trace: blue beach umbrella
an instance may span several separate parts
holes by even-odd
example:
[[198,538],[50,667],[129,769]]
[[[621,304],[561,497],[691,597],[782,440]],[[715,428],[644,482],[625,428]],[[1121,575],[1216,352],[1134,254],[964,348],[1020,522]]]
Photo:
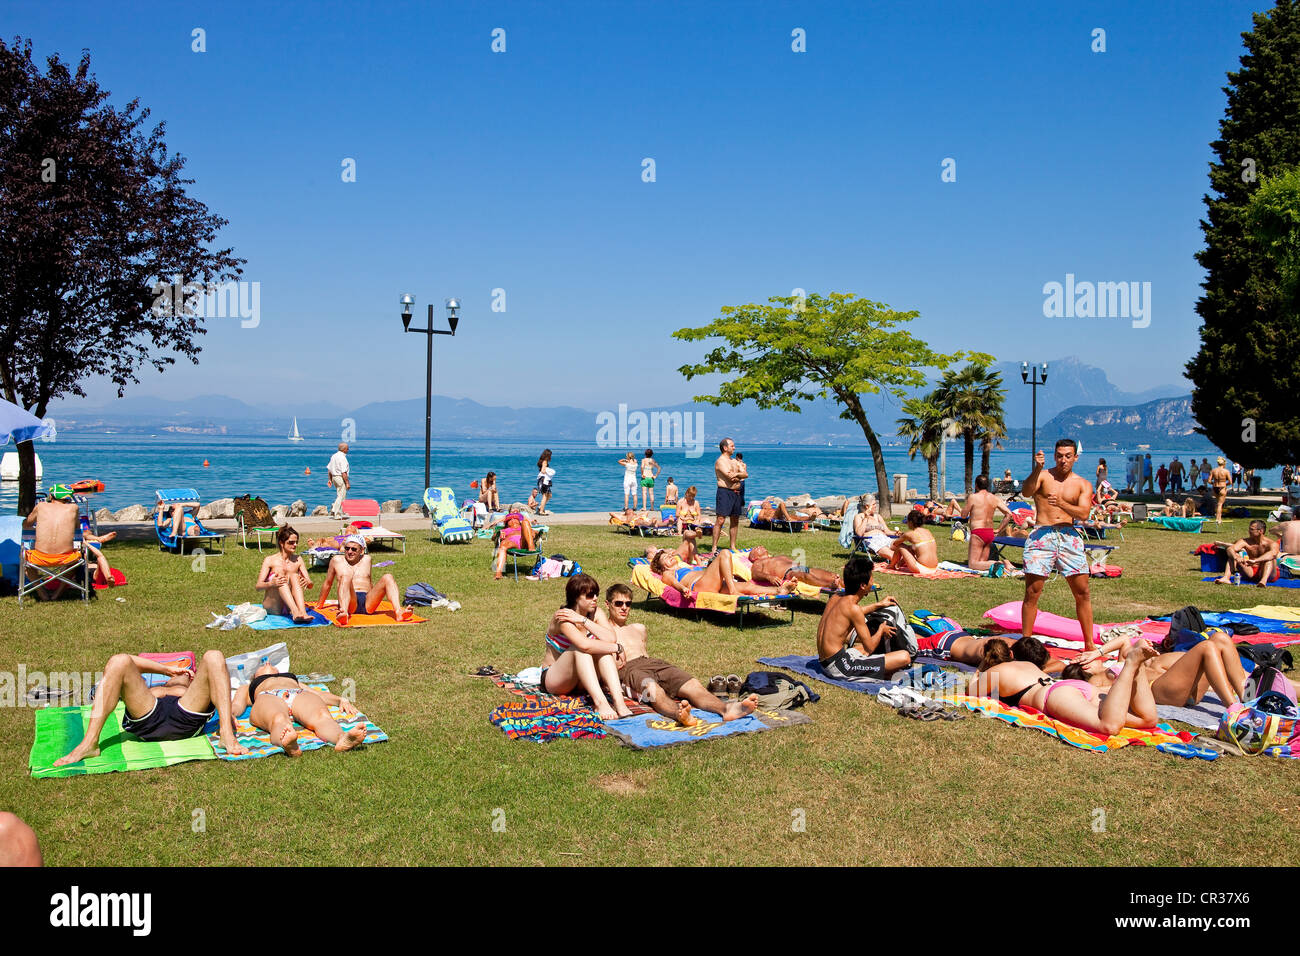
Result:
[[54,428],[22,408],[0,398],[0,445],[5,445],[11,440],[16,443],[31,440],[51,434]]

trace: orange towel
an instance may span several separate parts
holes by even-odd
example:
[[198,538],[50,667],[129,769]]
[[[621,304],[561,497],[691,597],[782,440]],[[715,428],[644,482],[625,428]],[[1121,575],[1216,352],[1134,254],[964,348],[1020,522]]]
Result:
[[28,563],[42,567],[57,567],[74,564],[82,560],[83,554],[79,551],[74,551],[52,554],[34,549],[26,549],[24,553]]
[[339,610],[336,602],[331,602],[325,607],[316,606],[314,609],[336,626],[359,627],[402,625],[424,623],[427,619],[413,614],[409,621],[399,621],[390,603],[385,599],[377,608],[374,614],[352,614],[347,625],[340,625],[337,621]]

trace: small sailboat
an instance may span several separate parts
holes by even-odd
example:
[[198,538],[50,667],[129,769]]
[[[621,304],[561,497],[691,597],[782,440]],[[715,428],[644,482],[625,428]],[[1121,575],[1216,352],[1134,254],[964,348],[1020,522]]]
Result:
[[296,415],[293,420],[293,431],[288,437],[289,442],[290,441],[298,442],[306,440],[300,436],[297,423]]

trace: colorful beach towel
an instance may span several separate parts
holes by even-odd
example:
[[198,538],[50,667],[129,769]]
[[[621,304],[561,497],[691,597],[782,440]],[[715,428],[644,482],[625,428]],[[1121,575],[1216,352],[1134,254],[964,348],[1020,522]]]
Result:
[[578,698],[558,698],[547,695],[544,699],[530,698],[509,701],[495,708],[489,715],[489,722],[500,729],[511,739],[528,739],[540,743],[561,739],[601,738],[606,734],[605,724]]
[[940,568],[933,572],[917,574],[902,569],[893,569],[881,564],[874,569],[875,573],[898,575],[904,575],[915,578],[927,580],[944,580],[969,578],[977,574],[968,570],[964,571]]
[[1047,734],[1071,746],[1097,753],[1105,753],[1130,745],[1156,746],[1160,744],[1189,743],[1196,735],[1186,731],[1176,731],[1167,723],[1158,723],[1155,730],[1122,729],[1118,735],[1106,737],[1088,732],[1056,720],[1028,707],[1008,707],[999,701],[981,697],[955,696],[956,702],[984,716],[998,719],[1017,727],[1034,729]]
[[119,703],[102,728],[99,742],[100,754],[69,766],[53,767],[54,762],[69,752],[83,739],[91,718],[91,706],[42,708],[34,711],[35,735],[29,758],[29,769],[33,778],[56,778],[163,767],[189,761],[216,759],[206,738],[199,736],[180,741],[144,742],[122,730],[121,721],[125,714],[124,705]]
[[[307,623],[296,623],[291,616],[267,614],[265,618],[246,624],[251,630],[272,630],[290,628],[302,628],[328,626],[332,621],[314,609],[308,608],[308,614],[312,620]],[[234,609],[236,605],[226,605],[230,609]]]
[[810,723],[812,719],[800,711],[783,710],[757,711],[752,715],[732,721],[723,721],[718,715],[692,708],[692,714],[698,722],[688,728],[656,713],[629,717],[607,722],[604,726],[607,733],[615,737],[625,746],[639,750],[660,748],[717,739],[731,735],[756,732]]
[[[228,754],[220,743],[219,734],[214,732],[207,735],[207,741],[213,753],[220,759],[230,761],[248,760],[284,753],[284,749],[271,742],[269,733],[254,726],[250,721],[251,707],[235,719],[235,734],[238,742],[249,750],[248,754],[233,756]],[[367,732],[362,744],[385,742],[390,738],[361,712],[349,717],[337,705],[330,705],[328,709],[331,717],[346,731],[362,724]],[[298,744],[303,751],[332,746],[295,721],[294,725],[298,732]],[[302,686],[315,690],[327,690],[327,685],[302,681]]]
[[[576,696],[558,696],[547,693],[537,684],[521,680],[518,675],[501,674],[492,676],[493,682],[499,687],[517,695],[536,702],[576,701],[585,707],[595,715],[592,703],[586,695]],[[652,709],[638,702],[625,698],[625,706],[635,715],[655,713]]]
[[[926,664],[917,663],[910,670],[899,672],[886,679],[871,679],[859,681],[847,681],[826,675],[817,659],[801,655],[789,655],[782,657],[765,657],[757,659],[760,664],[786,669],[818,681],[857,693],[875,696],[883,689],[903,683],[920,685]],[[973,672],[975,668],[957,662],[943,661],[932,661],[930,665],[937,664],[963,671]]]
[[381,603],[373,614],[352,614],[346,626],[337,621],[339,610],[336,602],[331,602],[324,607],[317,607],[316,610],[335,626],[360,627],[391,626],[403,626],[424,623],[429,619],[413,614],[409,621],[398,621],[391,603],[386,600]]

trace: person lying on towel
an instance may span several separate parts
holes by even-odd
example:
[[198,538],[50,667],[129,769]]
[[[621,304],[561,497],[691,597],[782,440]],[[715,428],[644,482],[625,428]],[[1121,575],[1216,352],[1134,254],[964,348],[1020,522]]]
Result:
[[1277,560],[1279,553],[1278,542],[1265,536],[1266,526],[1264,520],[1256,519],[1249,523],[1248,537],[1239,539],[1227,547],[1225,568],[1221,577],[1215,579],[1215,583],[1231,583],[1232,574],[1239,573],[1244,578],[1255,582],[1257,586],[1262,587],[1279,576]]
[[328,705],[337,705],[350,717],[359,713],[351,701],[328,692],[304,688],[293,673],[280,673],[275,666],[268,663],[257,668],[250,683],[242,686],[234,693],[232,708],[236,714],[251,706],[250,720],[253,725],[267,732],[273,744],[282,748],[289,757],[302,755],[294,725],[295,720],[322,740],[333,745],[336,751],[350,750],[363,742],[366,733],[364,724],[357,724],[345,731],[329,713]]
[[[1246,675],[1231,635],[1221,629],[1211,627],[1203,640],[1200,634],[1186,630],[1168,634],[1157,648],[1162,653],[1142,663],[1142,677],[1149,682],[1156,704],[1195,707],[1211,688],[1225,705],[1244,700]],[[1120,672],[1122,663],[1107,658],[1112,653],[1125,651],[1141,637],[1119,636],[1092,651],[1083,652],[1064,668],[1063,677],[1087,681],[1104,692],[1109,689]],[[1179,638],[1184,636],[1196,642],[1186,651],[1173,650]]]
[[[682,562],[688,565],[696,565],[699,560],[699,554],[696,543],[698,539],[698,532],[693,528],[685,528],[682,534],[682,541],[675,550]],[[654,546],[649,546],[644,550],[644,555],[647,561],[652,561],[655,554],[661,549]]]
[[631,698],[645,702],[658,713],[684,726],[691,726],[699,722],[690,714],[693,707],[721,716],[725,722],[738,719],[754,712],[758,703],[757,695],[750,695],[742,701],[725,702],[707,690],[698,680],[683,670],[660,659],[648,657],[646,625],[629,623],[633,594],[631,588],[621,583],[614,583],[605,592],[606,604],[604,612],[597,611],[597,620],[606,621],[614,628],[617,642],[624,648],[617,662],[618,675]]
[[1030,661],[1015,660],[1006,641],[994,639],[987,644],[973,690],[976,696],[996,699],[1008,707],[1024,706],[1033,708],[1056,720],[1096,734],[1114,735],[1124,728],[1152,728],[1158,719],[1150,684],[1141,674],[1142,663],[1158,653],[1145,639],[1131,644],[1120,671],[1108,693],[1103,695],[1088,682],[1080,680],[1055,680]]
[[1036,638],[1008,634],[991,637],[976,637],[955,626],[952,630],[918,635],[918,656],[978,666],[984,660],[984,650],[990,641],[997,640],[1010,643],[1014,659],[1030,661],[1048,673],[1060,673],[1064,666],[1064,662],[1051,657],[1042,643]]
[[889,567],[893,569],[919,575],[934,574],[938,569],[937,544],[933,535],[924,525],[925,518],[920,511],[914,510],[908,513],[905,519],[908,529],[897,541],[892,550]]
[[889,650],[891,638],[895,637],[895,628],[887,622],[882,622],[873,632],[867,620],[867,615],[886,607],[898,604],[892,597],[862,607],[860,602],[870,594],[873,564],[869,558],[859,555],[850,559],[843,568],[844,592],[830,596],[819,623],[817,634],[817,650],[822,669],[828,677],[843,680],[883,680],[892,673],[910,666],[913,659],[909,650]]
[[[123,730],[145,741],[181,740],[199,735],[215,710],[219,717],[219,736],[223,747],[233,756],[248,753],[235,739],[226,658],[217,650],[208,650],[202,657],[196,669],[162,663],[138,656],[117,653],[106,662],[91,713],[91,720],[83,739],[72,751],[55,762],[55,766],[69,765],[99,754],[98,742],[101,729],[119,701],[124,703],[126,713],[121,725]],[[149,688],[142,673],[168,674],[167,684]]]
[[342,544],[342,553],[334,556],[330,559],[320,598],[315,605],[318,609],[326,603],[336,577],[339,585],[337,622],[346,627],[352,614],[374,614],[386,596],[399,621],[409,621],[413,615],[412,609],[401,605],[401,593],[393,576],[387,572],[380,578],[377,588],[372,585],[372,564],[363,538],[359,535],[349,535]]
[[790,557],[770,554],[764,546],[755,546],[750,551],[748,557],[754,582],[778,586],[792,580],[818,588],[832,588],[837,590],[842,587],[842,581],[834,572],[798,564]]
[[669,549],[656,550],[650,560],[651,571],[659,577],[666,586],[673,588],[689,598],[699,592],[755,596],[767,596],[792,593],[797,586],[792,580],[775,587],[767,586],[737,579],[733,573],[730,550],[721,550],[707,567],[700,568],[684,564],[677,552]]

